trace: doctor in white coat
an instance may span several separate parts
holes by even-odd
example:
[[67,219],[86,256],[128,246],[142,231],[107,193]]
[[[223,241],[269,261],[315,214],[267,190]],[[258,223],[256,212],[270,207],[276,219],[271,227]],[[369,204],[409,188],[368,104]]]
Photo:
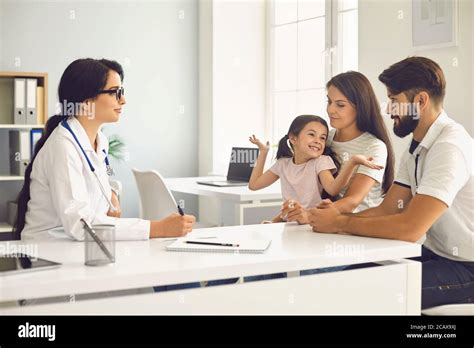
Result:
[[134,218],[121,218],[119,202],[108,181],[109,168],[107,155],[108,151],[108,140],[101,131],[102,125],[118,121],[123,107],[126,102],[122,85],[123,75],[122,67],[116,61],[88,59],[80,59],[71,63],[62,75],[58,90],[59,100],[62,107],[61,114],[50,117],[46,125],[44,134],[36,146],[33,158],[26,170],[24,185],[19,195],[17,219],[14,229],[17,238],[24,240],[51,238],[50,229],[63,228],[66,235],[77,240],[84,240],[84,228],[80,220],[84,219],[91,224],[114,224],[116,228],[116,240],[142,240],[158,237],[182,236],[191,231],[195,220],[194,216],[173,214],[159,221],[151,221]]

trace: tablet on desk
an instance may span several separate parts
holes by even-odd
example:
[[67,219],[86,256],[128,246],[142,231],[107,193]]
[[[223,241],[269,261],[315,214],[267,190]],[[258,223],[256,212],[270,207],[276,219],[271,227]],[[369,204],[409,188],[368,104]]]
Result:
[[27,272],[52,269],[60,266],[62,264],[51,261],[39,258],[35,258],[28,255],[22,254],[8,254],[0,256],[0,275],[20,274]]

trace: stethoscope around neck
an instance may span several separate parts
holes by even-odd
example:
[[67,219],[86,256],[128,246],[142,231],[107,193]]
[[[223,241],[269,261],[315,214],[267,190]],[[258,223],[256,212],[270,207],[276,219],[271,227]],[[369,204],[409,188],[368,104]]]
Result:
[[[96,178],[99,185],[101,191],[104,197],[109,205],[111,211],[116,211],[116,209],[109,198],[101,182],[93,165],[82,146],[77,137],[67,122],[67,119],[64,119],[61,123],[62,126],[69,131],[72,136],[79,147],[85,158],[89,166],[91,171]],[[105,156],[106,171],[109,176],[115,175],[113,168],[111,167],[105,150],[101,150],[104,152]]]

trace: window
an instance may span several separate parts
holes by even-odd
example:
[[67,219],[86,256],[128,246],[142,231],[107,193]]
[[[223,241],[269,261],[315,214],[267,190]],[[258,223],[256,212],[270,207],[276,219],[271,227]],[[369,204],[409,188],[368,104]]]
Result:
[[286,133],[291,122],[298,114],[316,114],[327,119],[326,110],[326,98],[325,83],[334,75],[347,70],[357,70],[358,64],[358,5],[357,0],[274,0],[270,2],[269,15],[269,72],[268,87],[267,138],[271,138],[274,145]]

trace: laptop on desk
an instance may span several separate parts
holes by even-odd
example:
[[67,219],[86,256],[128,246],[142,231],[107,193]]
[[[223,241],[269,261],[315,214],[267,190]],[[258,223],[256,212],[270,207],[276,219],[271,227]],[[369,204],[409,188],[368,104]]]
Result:
[[255,148],[249,148],[233,147],[227,175],[227,180],[203,181],[197,181],[198,184],[219,187],[247,186],[254,166],[257,159],[259,150]]

